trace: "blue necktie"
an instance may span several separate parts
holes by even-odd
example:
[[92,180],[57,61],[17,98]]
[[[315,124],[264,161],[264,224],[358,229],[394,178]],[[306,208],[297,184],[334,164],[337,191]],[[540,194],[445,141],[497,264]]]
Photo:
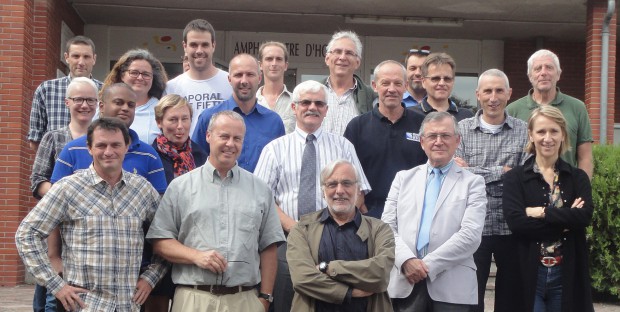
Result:
[[421,254],[424,248],[428,246],[430,237],[430,230],[433,216],[435,211],[437,199],[441,188],[442,173],[440,169],[434,168],[429,178],[430,180],[426,188],[423,207],[422,218],[418,235],[417,247],[418,255],[425,256]]
[[313,142],[315,138],[314,134],[309,134],[306,139],[306,142],[303,153],[300,174],[300,180],[298,198],[298,218],[300,218],[304,215],[316,211],[316,176],[317,172],[316,165],[316,150]]

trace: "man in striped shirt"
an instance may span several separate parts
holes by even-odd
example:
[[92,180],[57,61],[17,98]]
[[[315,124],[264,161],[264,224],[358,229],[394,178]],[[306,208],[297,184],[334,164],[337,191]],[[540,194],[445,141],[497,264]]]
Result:
[[[122,170],[123,161],[128,149],[130,137],[126,125],[114,118],[103,118],[94,122],[88,129],[87,138],[88,151],[93,155],[92,165],[55,183],[33,210],[29,213],[19,226],[15,238],[18,251],[29,271],[58,298],[66,310],[77,311],[139,311],[140,307],[166,270],[164,263],[157,257],[144,273],[139,274],[144,241],[143,222],[152,220],[159,202],[159,195],[147,180],[138,175]],[[63,247],[64,259],[64,277],[57,274],[52,267],[42,240],[58,225],[61,229]]]
[[[273,192],[276,202],[280,219],[284,232],[288,233],[301,217],[298,208],[299,196],[304,194],[300,189],[300,185],[302,170],[302,158],[308,137],[313,136],[313,140],[309,143],[314,145],[316,162],[315,167],[315,186],[320,186],[318,171],[329,163],[338,159],[345,159],[351,162],[360,174],[360,195],[356,205],[363,214],[367,211],[362,199],[371,189],[359,161],[353,146],[348,140],[341,136],[324,131],[321,126],[328,109],[326,98],[327,91],[325,86],[315,81],[305,81],[297,86],[294,91],[291,105],[296,117],[296,128],[294,132],[279,138],[266,145],[261,154],[254,174],[266,182]],[[278,249],[278,271],[274,288],[274,311],[290,311],[292,297],[294,293],[286,260],[286,244],[282,244]],[[319,187],[314,187],[314,195],[310,196],[314,212],[326,207],[326,203],[321,194]]]

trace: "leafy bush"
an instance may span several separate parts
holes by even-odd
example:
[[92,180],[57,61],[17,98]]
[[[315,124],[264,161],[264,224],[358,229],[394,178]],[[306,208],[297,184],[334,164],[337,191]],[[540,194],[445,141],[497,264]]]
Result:
[[594,210],[592,224],[588,229],[588,239],[590,247],[590,271],[592,278],[592,285],[597,292],[604,293],[620,298],[620,146],[611,146],[594,146],[593,152],[594,160],[594,175],[592,183]]

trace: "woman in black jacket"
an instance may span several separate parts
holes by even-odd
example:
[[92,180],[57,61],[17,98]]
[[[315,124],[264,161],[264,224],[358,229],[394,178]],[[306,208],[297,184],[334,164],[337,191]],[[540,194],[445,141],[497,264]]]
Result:
[[528,123],[529,140],[526,150],[534,155],[522,165],[507,172],[504,177],[503,208],[506,222],[518,241],[518,247],[522,284],[515,283],[514,288],[521,287],[527,311],[577,311],[581,312],[594,311],[591,296],[591,286],[588,265],[588,249],[586,244],[585,229],[590,223],[593,211],[590,180],[583,170],[571,166],[559,157],[569,149],[566,122],[561,112],[557,108],[547,105],[534,109]]

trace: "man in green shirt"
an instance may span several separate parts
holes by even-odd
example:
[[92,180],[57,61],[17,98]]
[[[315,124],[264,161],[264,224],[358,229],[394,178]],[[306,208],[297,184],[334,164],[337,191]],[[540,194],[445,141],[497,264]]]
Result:
[[587,110],[583,102],[573,97],[561,93],[557,85],[562,73],[557,55],[550,51],[542,49],[534,53],[527,62],[528,67],[527,74],[533,87],[526,96],[508,105],[507,110],[509,115],[523,120],[527,122],[532,110],[541,105],[552,105],[558,108],[563,114],[567,122],[571,147],[569,151],[562,155],[563,159],[572,165],[583,169],[591,179],[593,171],[592,150],[592,133]]

